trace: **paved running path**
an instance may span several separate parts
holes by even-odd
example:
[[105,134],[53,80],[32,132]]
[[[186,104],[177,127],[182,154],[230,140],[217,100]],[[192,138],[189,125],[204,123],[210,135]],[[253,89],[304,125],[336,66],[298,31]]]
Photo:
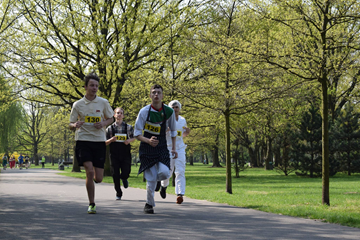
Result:
[[97,214],[87,214],[87,197],[85,187],[85,180],[72,178],[59,175],[54,170],[42,169],[7,170],[0,173],[0,239],[49,239],[53,240],[64,239],[162,239],[285,239],[309,239],[313,240],[324,239],[360,239],[360,229],[352,228],[305,219],[296,218],[261,212],[254,210],[186,198],[181,206],[174,203],[177,196],[169,194],[164,201],[156,192],[156,201],[155,214],[149,215],[143,213],[146,194],[145,190],[133,188],[124,189],[123,201],[116,201],[112,184],[101,183],[96,185],[96,192]]

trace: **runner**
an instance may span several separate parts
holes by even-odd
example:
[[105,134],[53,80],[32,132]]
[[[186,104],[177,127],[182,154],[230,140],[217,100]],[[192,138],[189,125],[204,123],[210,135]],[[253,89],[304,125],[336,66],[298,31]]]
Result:
[[15,168],[15,159],[14,155],[12,155],[9,160],[9,164],[10,168],[11,169]]
[[[150,92],[151,103],[140,110],[136,120],[134,135],[137,139],[141,141],[139,151],[139,156],[141,164],[139,170],[139,174],[144,171],[144,176],[147,181],[147,200],[143,211],[150,214],[154,213],[155,202],[154,199],[154,191],[158,191],[160,187],[160,181],[169,178],[170,174],[170,155],[167,148],[166,137],[166,126],[168,126],[171,132],[172,141],[174,146],[171,152],[174,158],[177,158],[177,153],[175,149],[176,133],[176,126],[174,110],[162,103],[163,95],[163,88],[159,85],[155,85],[151,87]],[[144,129],[144,136],[142,132]]]
[[45,167],[45,163],[46,159],[43,155],[40,162],[42,166],[43,169]]
[[[186,180],[185,178],[186,156],[185,150],[187,146],[184,144],[183,137],[187,137],[190,132],[190,130],[187,125],[185,118],[179,115],[181,109],[181,105],[179,101],[174,100],[169,103],[170,107],[174,109],[176,120],[176,128],[177,132],[176,143],[176,150],[178,154],[178,158],[176,159],[171,158],[170,164],[171,170],[170,177],[167,179],[162,181],[161,184],[160,194],[163,199],[167,198],[166,197],[166,190],[169,183],[169,179],[173,172],[175,166],[175,194],[177,195],[177,199],[176,203],[180,205],[183,201],[183,197],[185,193]],[[167,145],[170,152],[172,148],[172,143],[169,130],[166,135],[167,139]]]
[[21,153],[19,157],[18,156],[18,161],[19,169],[21,170],[23,166],[24,158]]
[[122,180],[124,188],[128,188],[128,181],[129,175],[131,171],[131,147],[130,143],[135,140],[133,127],[123,121],[124,115],[124,110],[119,107],[115,109],[115,114],[114,116],[116,121],[111,125],[107,127],[106,132],[106,139],[107,137],[106,145],[110,145],[111,170],[114,184],[114,187],[116,191],[116,200],[121,200],[122,195],[122,191],[120,185],[120,179]]
[[30,165],[29,157],[26,153],[25,158],[25,165],[26,169],[28,169]]
[[113,122],[113,117],[114,113],[107,99],[96,96],[98,90],[100,79],[95,73],[90,73],[84,78],[86,94],[83,98],[75,102],[73,105],[70,116],[70,129],[75,130],[76,149],[75,152],[79,166],[84,166],[86,173],[86,186],[89,202],[88,213],[92,214],[96,213],[95,198],[95,187],[94,182],[99,183],[102,181],[103,177],[106,149],[105,140],[106,142],[105,127]]
[[6,154],[5,153],[2,159],[2,165],[4,170],[6,170],[7,166],[8,158]]

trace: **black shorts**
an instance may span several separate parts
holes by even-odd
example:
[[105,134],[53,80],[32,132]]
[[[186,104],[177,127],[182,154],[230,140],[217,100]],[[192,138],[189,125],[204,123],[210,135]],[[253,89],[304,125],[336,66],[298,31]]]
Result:
[[106,152],[106,146],[105,142],[98,142],[80,141],[76,141],[76,156],[78,163],[79,166],[83,166],[83,163],[88,161],[92,162],[94,167],[101,168],[103,169],[104,167]]

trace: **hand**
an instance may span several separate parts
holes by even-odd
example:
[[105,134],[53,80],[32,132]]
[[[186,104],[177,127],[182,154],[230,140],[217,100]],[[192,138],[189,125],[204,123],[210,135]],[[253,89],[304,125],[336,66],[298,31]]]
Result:
[[176,150],[171,150],[171,154],[173,157],[173,159],[176,159],[178,156],[178,154]]
[[111,142],[116,142],[117,139],[116,136],[114,136],[111,138]]
[[128,145],[130,143],[129,140],[125,140],[124,143],[126,145]]
[[184,127],[185,131],[184,133],[185,133],[189,134],[190,132],[190,128],[186,127]]
[[95,124],[94,122],[94,127],[98,129],[101,129],[103,127],[103,123],[101,122],[96,122]]
[[158,145],[159,141],[155,136],[152,136],[149,140],[148,144],[152,146],[152,147],[156,147]]
[[77,121],[74,125],[75,128],[79,128],[86,122],[82,121]]

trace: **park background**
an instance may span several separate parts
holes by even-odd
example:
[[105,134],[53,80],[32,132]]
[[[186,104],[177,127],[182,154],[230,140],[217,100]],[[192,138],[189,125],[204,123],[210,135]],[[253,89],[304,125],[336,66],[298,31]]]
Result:
[[[68,128],[69,113],[73,103],[84,96],[83,79],[88,72],[96,72],[100,77],[99,96],[107,98],[113,108],[120,106],[125,109],[125,121],[133,125],[139,110],[149,102],[149,87],[155,83],[164,86],[164,103],[177,98],[182,104],[182,113],[192,131],[186,140],[188,165],[200,162],[213,167],[206,170],[222,168],[224,177],[218,184],[222,186],[219,191],[232,197],[236,191],[234,181],[241,181],[241,176],[257,169],[277,174],[279,178],[289,181],[293,178],[300,182],[310,179],[321,182],[321,188],[316,193],[316,203],[331,209],[330,200],[331,195],[330,181],[339,178],[351,179],[357,183],[360,170],[359,148],[359,96],[360,2],[339,0],[284,1],[236,0],[221,1],[141,0],[124,1],[106,0],[93,1],[77,0],[60,1],[52,0],[2,0],[0,7],[0,148],[0,152],[10,155],[16,153],[28,154],[37,166],[42,155],[54,166],[60,161],[73,162],[74,134]],[[359,187],[355,185],[342,193],[348,208],[359,215]],[[138,141],[131,146],[135,164],[137,160]],[[352,221],[359,221],[359,217],[351,216],[344,212],[344,216]],[[74,163],[72,171],[81,171]],[[312,217],[310,212],[304,217]]]

